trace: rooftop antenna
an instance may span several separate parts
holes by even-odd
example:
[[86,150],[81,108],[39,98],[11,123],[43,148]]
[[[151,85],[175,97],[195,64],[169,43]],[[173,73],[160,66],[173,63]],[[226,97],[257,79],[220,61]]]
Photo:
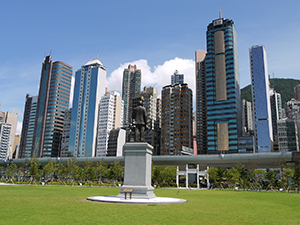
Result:
[[97,52],[97,60],[99,56],[99,49]]
[[52,50],[50,50],[50,57],[52,53]]
[[222,18],[221,7],[219,7],[219,18],[221,19]]

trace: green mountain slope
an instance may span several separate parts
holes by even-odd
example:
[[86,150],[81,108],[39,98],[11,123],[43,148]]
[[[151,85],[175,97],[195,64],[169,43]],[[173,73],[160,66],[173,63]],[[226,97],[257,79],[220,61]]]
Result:
[[[274,79],[270,79],[270,83],[274,86],[275,91],[281,94],[282,101],[282,105],[284,106],[286,102],[290,100],[292,98],[294,98],[294,87],[299,84],[300,84],[300,80],[296,79],[292,79],[276,78],[272,78]],[[251,85],[249,85],[241,89],[241,98],[246,100],[252,102],[251,87]]]

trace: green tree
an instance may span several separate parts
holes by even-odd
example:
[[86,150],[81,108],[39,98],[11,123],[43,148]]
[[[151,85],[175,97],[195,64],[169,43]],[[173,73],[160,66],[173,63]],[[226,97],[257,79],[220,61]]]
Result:
[[70,158],[67,162],[67,173],[71,180],[72,185],[74,186],[75,181],[79,180],[78,179],[81,175],[80,169],[82,172],[81,168],[79,168],[76,164],[77,162],[75,158]]
[[88,159],[86,159],[85,162],[85,164],[83,172],[83,176],[86,183],[91,185],[91,183],[95,178],[95,167],[93,165],[92,161]]
[[104,161],[102,158],[99,162],[97,162],[96,172],[96,176],[98,179],[98,186],[101,186],[103,176],[106,176],[108,172],[108,166]]
[[295,168],[294,172],[293,181],[295,183],[293,183],[297,192],[298,193],[299,193],[300,183],[300,161],[296,163],[295,164]]
[[8,168],[8,173],[9,179],[13,184],[14,182],[14,177],[16,176],[17,172],[17,168],[18,168],[16,164],[15,163],[11,163],[9,167]]
[[282,181],[282,185],[284,189],[285,188],[289,193],[290,185],[290,179],[294,177],[294,170],[293,170],[289,168],[284,168],[282,172],[282,178],[281,176]]
[[65,178],[67,174],[67,170],[66,166],[61,163],[59,163],[56,165],[56,169],[59,181],[61,182],[61,186],[64,182],[65,184]]
[[243,189],[246,190],[246,189],[249,185],[249,180],[247,171],[243,164],[242,165],[239,161],[235,166],[235,168],[239,171],[240,177],[240,184]]
[[113,161],[111,168],[109,170],[109,175],[110,179],[112,179],[114,185],[117,181],[119,181],[122,176],[123,176],[124,172],[124,167],[123,169],[119,161]]
[[234,188],[238,185],[239,185],[241,181],[241,177],[239,171],[234,167],[232,167],[228,169],[225,172],[225,176],[228,182],[229,181],[233,187]]
[[275,184],[275,175],[274,171],[269,169],[268,167],[266,170],[266,176],[265,176],[267,184],[266,190],[270,189],[269,188],[273,191],[275,190],[273,188]]
[[256,184],[259,191],[261,191],[263,183],[263,182],[266,178],[266,172],[264,170],[260,169],[255,169],[254,172],[256,179]]
[[43,167],[45,175],[45,182],[49,182],[48,181],[50,177],[50,183],[53,182],[54,176],[54,174],[56,170],[56,165],[55,160],[54,162],[51,158],[51,160],[49,160],[47,164]]
[[217,168],[213,167],[209,167],[208,171],[207,172],[209,175],[209,181],[211,185],[211,187],[212,189],[216,187],[217,185],[217,179],[218,177]]
[[30,161],[30,167],[29,171],[30,173],[31,179],[30,183],[34,182],[35,184],[36,176],[37,176],[40,165],[39,160],[37,158],[33,157],[32,157]]

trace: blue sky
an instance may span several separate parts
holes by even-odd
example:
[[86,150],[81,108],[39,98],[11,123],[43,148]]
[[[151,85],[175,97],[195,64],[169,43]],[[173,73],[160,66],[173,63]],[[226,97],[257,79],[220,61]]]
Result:
[[121,83],[122,71],[130,63],[136,63],[142,70],[142,85],[153,86],[160,91],[162,86],[170,83],[170,75],[176,70],[185,74],[185,81],[194,89],[194,50],[206,50],[206,28],[208,24],[219,16],[219,6],[222,11],[222,17],[234,20],[238,35],[239,61],[241,87],[250,84],[249,48],[254,45],[264,45],[267,52],[269,73],[272,77],[295,78],[299,79],[299,69],[300,65],[298,56],[300,48],[299,1],[263,1],[237,1],[161,0],[137,1],[133,0],[121,1],[66,1],[24,1],[1,1],[0,6],[0,97],[1,111],[11,111],[19,113],[19,121],[22,121],[26,93],[37,96],[42,62],[45,54],[52,52],[52,60],[57,61],[63,61],[73,66],[73,73],[92,58],[98,57],[107,69],[107,89],[121,91]]

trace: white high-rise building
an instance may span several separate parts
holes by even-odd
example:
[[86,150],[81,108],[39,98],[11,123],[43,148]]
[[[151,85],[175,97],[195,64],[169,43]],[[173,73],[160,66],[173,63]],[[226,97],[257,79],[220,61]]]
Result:
[[5,160],[9,158],[10,140],[11,132],[11,128],[12,128],[11,124],[1,123],[0,124],[0,159],[1,159]]
[[97,146],[96,155],[98,157],[105,157],[107,154],[108,141],[109,137],[109,132],[113,129],[119,128],[123,126],[123,101],[118,92],[114,91],[105,94],[101,99],[100,104],[100,108],[98,122]]

